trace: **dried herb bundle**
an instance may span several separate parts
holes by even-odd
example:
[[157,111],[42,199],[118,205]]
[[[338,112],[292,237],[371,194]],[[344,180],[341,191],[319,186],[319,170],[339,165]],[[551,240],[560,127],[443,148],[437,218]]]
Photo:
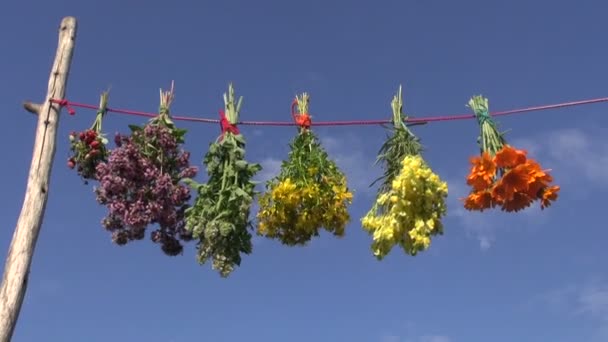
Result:
[[234,88],[230,84],[228,94],[224,94],[225,111],[220,112],[222,131],[221,136],[211,144],[203,162],[206,166],[209,178],[206,184],[200,184],[192,180],[187,181],[191,187],[196,190],[198,195],[193,206],[186,211],[186,229],[192,233],[193,237],[199,240],[198,247],[198,260],[202,264],[211,259],[213,268],[217,270],[223,277],[227,277],[235,267],[241,265],[241,253],[249,254],[252,250],[251,235],[248,230],[251,226],[249,216],[255,193],[254,189],[256,184],[252,179],[261,169],[261,165],[247,162],[245,158],[245,140],[236,127],[242,102],[242,97],[235,103]]

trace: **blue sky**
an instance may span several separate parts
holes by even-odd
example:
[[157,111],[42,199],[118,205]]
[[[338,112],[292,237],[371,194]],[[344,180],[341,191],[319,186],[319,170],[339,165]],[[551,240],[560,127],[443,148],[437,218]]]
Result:
[[[167,258],[149,241],[116,247],[99,224],[105,209],[96,204],[93,193],[64,165],[68,155],[68,132],[89,127],[95,113],[80,108],[75,117],[62,116],[47,212],[34,259],[29,288],[13,341],[139,341],[154,342],[223,341],[476,342],[595,342],[608,340],[608,275],[604,265],[608,235],[602,212],[608,192],[608,104],[595,105],[499,118],[511,144],[526,148],[552,172],[562,190],[558,203],[543,213],[537,208],[515,215],[465,213],[456,199],[467,192],[464,182],[469,157],[477,152],[475,121],[436,123],[414,128],[426,147],[425,158],[450,186],[449,215],[445,220],[445,235],[434,240],[430,250],[411,258],[396,250],[382,262],[376,261],[369,250],[370,239],[357,220],[369,209],[374,193],[365,187],[380,171],[370,167],[385,136],[382,127],[344,127],[316,129],[330,153],[346,171],[357,198],[351,207],[352,221],[343,240],[324,234],[305,248],[287,248],[273,241],[255,239],[254,251],[228,279],[221,279],[210,267],[197,265],[192,244],[182,257]],[[0,14],[2,40],[0,98],[6,130],[0,136],[5,160],[0,181],[0,249],[7,250],[21,206],[31,154],[36,118],[20,109],[22,99],[43,99],[57,40],[57,27],[63,15],[77,16],[79,29],[67,96],[74,101],[97,103],[100,92],[111,85],[110,106],[152,111],[158,108],[158,88],[177,82],[173,113],[214,118],[222,103],[221,95],[231,80],[244,99],[243,120],[289,120],[289,105],[295,93],[310,92],[313,120],[390,118],[390,99],[400,83],[404,84],[405,110],[413,116],[469,113],[465,105],[472,95],[484,94],[494,110],[607,96],[606,3],[598,0],[558,1],[395,1],[198,1],[6,1]],[[260,177],[273,175],[296,129],[241,127],[249,143],[248,158],[267,167]],[[183,123],[193,163],[199,165],[209,143],[219,134],[217,125]],[[110,114],[103,125],[110,134],[144,122],[141,118]]]

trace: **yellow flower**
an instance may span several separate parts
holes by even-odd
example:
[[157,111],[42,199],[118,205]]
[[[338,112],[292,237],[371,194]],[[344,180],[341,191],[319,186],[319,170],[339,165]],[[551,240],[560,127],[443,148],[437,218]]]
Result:
[[388,191],[379,195],[374,206],[361,221],[363,228],[371,234],[373,239],[372,248],[375,256],[380,259],[387,255],[395,245],[399,245],[409,254],[414,255],[430,246],[431,236],[443,233],[443,227],[440,219],[446,214],[447,183],[441,181],[432,171],[420,156],[406,156],[401,162],[402,168],[391,184],[392,188]]
[[324,175],[325,183],[311,182],[294,182],[288,178],[277,182],[265,193],[260,196],[260,210],[257,215],[258,223],[257,234],[280,239],[284,243],[289,245],[304,244],[313,237],[318,235],[318,231],[323,228],[337,236],[342,236],[350,219],[347,208],[351,201],[353,196],[346,186],[346,179],[342,176]]

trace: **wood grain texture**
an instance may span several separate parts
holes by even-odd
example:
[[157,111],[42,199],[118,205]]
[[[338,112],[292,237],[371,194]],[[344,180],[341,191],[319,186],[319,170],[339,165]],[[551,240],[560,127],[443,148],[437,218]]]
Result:
[[38,121],[32,159],[24,201],[7,255],[0,291],[0,342],[10,342],[12,337],[19,315],[27,287],[29,271],[48,199],[49,183],[56,147],[57,129],[61,107],[50,102],[51,98],[61,99],[65,97],[68,77],[75,44],[77,28],[77,20],[72,17],[65,17],[60,24],[58,46],[54,62],[49,79],[48,90],[45,101],[37,108],[38,114]]

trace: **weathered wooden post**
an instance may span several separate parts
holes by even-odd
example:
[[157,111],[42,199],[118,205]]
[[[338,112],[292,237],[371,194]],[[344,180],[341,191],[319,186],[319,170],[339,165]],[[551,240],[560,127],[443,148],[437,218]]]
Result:
[[45,100],[42,104],[25,103],[24,107],[29,111],[38,115],[38,121],[32,159],[25,196],[21,211],[7,255],[0,291],[0,342],[10,342],[16,325],[26,291],[30,267],[44,214],[48,196],[50,175],[56,148],[57,128],[61,106],[50,102],[50,99],[64,99],[74,48],[77,29],[77,20],[73,17],[65,17],[60,25],[58,46],[54,62],[49,79],[48,90]]

